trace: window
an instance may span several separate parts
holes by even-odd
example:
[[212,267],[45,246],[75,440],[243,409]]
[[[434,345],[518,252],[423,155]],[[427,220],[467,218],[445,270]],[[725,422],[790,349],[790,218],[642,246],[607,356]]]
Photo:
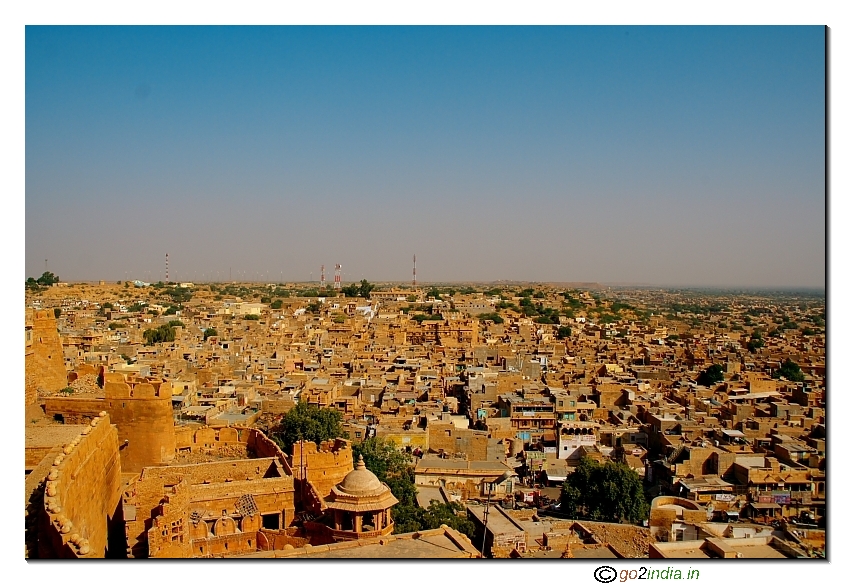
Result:
[[274,514],[266,514],[262,515],[262,528],[269,530],[278,530],[280,527],[280,515],[276,513]]

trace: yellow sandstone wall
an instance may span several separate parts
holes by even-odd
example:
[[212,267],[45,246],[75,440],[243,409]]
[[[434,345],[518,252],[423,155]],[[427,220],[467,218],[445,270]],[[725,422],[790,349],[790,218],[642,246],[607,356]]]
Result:
[[122,490],[121,470],[117,430],[110,422],[110,418],[104,412],[102,417],[95,418],[82,434],[66,445],[56,457],[45,481],[44,510],[39,531],[38,554],[41,558],[91,558],[106,557],[108,549],[110,523],[121,521],[120,506]]
[[123,471],[132,472],[140,472],[144,467],[161,465],[173,461],[176,451],[176,441],[171,400],[171,383],[147,380],[136,382],[131,379],[127,382],[121,373],[105,373],[106,407],[114,423],[118,426]]
[[[262,527],[262,515],[277,515],[280,528],[290,526],[295,514],[295,489],[292,477],[286,475],[276,459],[265,458],[146,468],[124,493],[124,502],[128,551],[130,557],[180,557],[215,556],[256,550],[256,533]],[[243,516],[238,508],[240,500],[247,496],[256,505],[256,512],[250,516]]]
[[[327,441],[318,446],[314,442],[304,441],[304,453],[303,458],[306,469],[306,478],[323,498],[330,494],[332,487],[341,482],[346,475],[353,470],[352,450],[349,441],[337,438],[334,442]],[[290,461],[296,479],[300,479],[301,455],[301,443],[295,443]]]
[[27,343],[27,349],[25,353],[25,397],[26,407],[37,403],[37,390],[42,389],[55,392],[67,386],[67,372],[64,364],[63,351],[55,317],[51,310],[37,310],[32,313],[32,335],[31,342]]

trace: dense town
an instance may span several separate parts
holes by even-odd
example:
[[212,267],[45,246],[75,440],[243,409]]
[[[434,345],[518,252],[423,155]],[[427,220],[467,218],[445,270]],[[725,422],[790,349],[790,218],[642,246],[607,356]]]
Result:
[[378,558],[823,558],[825,546],[825,302],[823,292],[702,290],[610,287],[592,283],[546,284],[519,282],[429,284],[316,282],[304,283],[63,282],[49,272],[26,281],[26,557],[33,558],[257,557]]

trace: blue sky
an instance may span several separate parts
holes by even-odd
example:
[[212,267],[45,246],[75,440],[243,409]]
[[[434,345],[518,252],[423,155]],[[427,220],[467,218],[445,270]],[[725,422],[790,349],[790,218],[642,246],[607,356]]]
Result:
[[164,279],[164,253],[170,253],[172,279],[213,279],[294,280],[318,279],[319,264],[343,263],[344,279],[408,280],[415,252],[420,281],[480,280],[593,281],[668,285],[825,286],[824,29],[815,27],[28,27],[26,31],[26,276],[39,276],[45,263],[64,280]]

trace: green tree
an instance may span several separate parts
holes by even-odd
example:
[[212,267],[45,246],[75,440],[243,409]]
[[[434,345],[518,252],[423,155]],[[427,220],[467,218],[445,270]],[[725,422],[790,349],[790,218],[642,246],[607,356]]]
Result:
[[421,521],[422,509],[414,504],[403,504],[399,503],[392,507],[392,516],[395,524],[394,529],[394,533],[399,534],[414,532],[422,530]]
[[559,315],[559,310],[552,308],[543,307],[542,304],[538,304],[535,308],[537,312],[540,316],[534,320],[536,323],[543,324],[557,324],[560,313]]
[[722,382],[724,378],[722,366],[718,364],[713,364],[701,372],[700,373],[697,379],[697,383],[704,386],[710,386],[718,382]]
[[276,310],[280,310],[282,307],[283,303],[281,299],[276,299],[270,305],[271,309]]
[[764,347],[764,341],[760,332],[754,331],[751,335],[749,340],[747,344],[747,348],[751,353],[755,353],[760,348]]
[[218,337],[218,331],[214,328],[206,328],[203,333],[203,337],[205,341],[209,338],[214,336]]
[[563,511],[574,516],[583,516],[591,519],[612,522],[629,522],[636,523],[644,519],[648,514],[648,505],[646,501],[640,476],[625,464],[614,462],[600,463],[589,457],[583,457],[574,471],[569,475],[562,488],[561,505]]
[[423,314],[415,314],[412,319],[420,323],[426,320],[432,321],[430,320],[443,320],[442,314]]
[[[170,297],[174,302],[179,304],[188,302],[192,298],[192,294],[189,288],[182,288],[178,286],[169,286],[161,292],[161,295]],[[161,287],[157,289],[161,289]]]
[[557,330],[556,335],[559,340],[562,340],[571,336],[571,328],[567,326],[559,326]]
[[375,286],[367,281],[366,279],[361,279],[360,286],[358,292],[361,297],[368,299]]
[[581,501],[581,491],[568,481],[563,484],[560,500],[560,512],[571,518],[579,518],[579,505]]
[[423,529],[435,529],[444,524],[466,535],[471,539],[474,534],[474,525],[471,520],[467,517],[464,506],[457,502],[442,503],[432,500],[428,508],[421,513],[419,521]]
[[59,278],[49,271],[45,271],[42,276],[37,279],[37,283],[41,286],[50,286],[54,284],[59,282]]
[[369,298],[372,291],[376,287],[365,279],[361,279],[359,286],[355,284],[343,287],[339,290],[347,297],[358,297]]
[[168,324],[165,324],[155,328],[148,329],[143,332],[143,337],[147,345],[152,345],[164,342],[173,342],[176,337],[176,332],[175,327]]
[[291,453],[293,444],[301,439],[314,442],[319,445],[322,441],[334,439],[343,435],[342,424],[342,413],[336,409],[322,408],[300,401],[296,406],[285,414],[271,436],[284,450]]
[[483,313],[478,315],[479,320],[484,321],[488,320],[492,321],[496,324],[501,324],[505,321],[499,314],[494,312],[495,313]]
[[407,475],[413,461],[411,455],[398,449],[393,442],[379,437],[370,437],[362,442],[353,445],[353,455],[355,459],[362,455],[366,466],[381,482],[387,482],[388,479]]
[[784,378],[792,382],[802,382],[804,379],[804,374],[798,364],[789,359],[786,359],[779,368],[772,373],[772,377],[776,379]]
[[260,316],[256,314],[249,314],[244,316],[244,320],[249,321],[256,321],[260,320]]

